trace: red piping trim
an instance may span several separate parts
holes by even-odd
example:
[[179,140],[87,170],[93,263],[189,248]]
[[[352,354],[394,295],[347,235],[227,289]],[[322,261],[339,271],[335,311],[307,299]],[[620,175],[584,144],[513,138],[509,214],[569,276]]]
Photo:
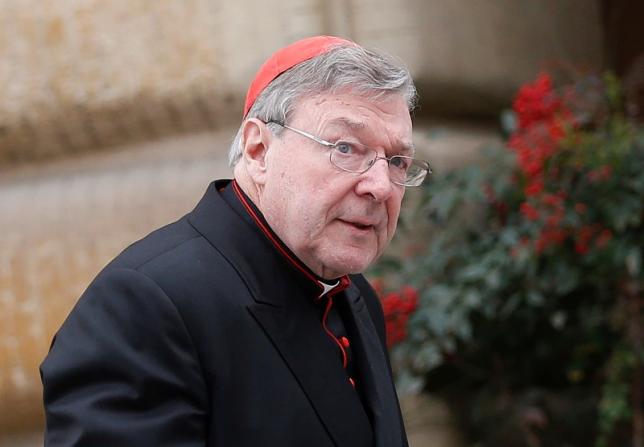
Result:
[[346,275],[342,277],[341,277],[339,281],[339,284],[326,295],[330,298],[337,294],[338,293],[348,288],[351,282],[348,276]]
[[265,235],[276,247],[280,253],[309,279],[314,282],[317,286],[323,290],[322,286],[318,283],[317,279],[313,276],[289,255],[283,247],[280,242],[276,240],[272,233],[259,218],[251,207],[247,202],[244,196],[241,192],[235,180],[232,183],[234,191],[246,209]]
[[[296,268],[301,272],[319,288],[324,292],[324,288],[319,282],[317,278],[308,271],[296,260],[292,258],[282,245],[257,215],[245,198],[236,181],[232,180],[232,185],[235,193],[244,207],[265,235],[274,245],[281,254]],[[332,340],[336,343],[340,350],[342,355],[342,365],[345,370],[348,365],[348,357],[344,346],[327,327],[326,323],[328,315],[333,303],[332,297],[338,293],[348,288],[351,282],[348,276],[346,275],[340,278],[338,285],[327,294],[328,300],[322,320],[322,325],[323,329]],[[351,383],[355,388],[355,382],[350,378]],[[318,299],[322,298],[322,296],[315,298]]]
[[[317,286],[322,291],[324,291],[324,287],[320,284],[318,279],[302,266],[300,262],[292,258],[288,252],[284,248],[281,242],[274,236],[272,232],[261,220],[247,201],[235,180],[232,181],[233,190],[241,202],[244,207],[265,235],[273,244],[282,255],[296,268]],[[340,280],[340,284],[333,289],[327,294],[329,297],[347,288],[350,284],[350,280],[346,274]],[[320,296],[315,299],[321,298]]]
[[344,369],[346,369],[348,364],[348,360],[346,350],[342,344],[328,328],[326,324],[328,314],[332,306],[333,302],[331,298],[329,297],[325,310],[322,321],[322,326],[324,330],[335,343],[337,344],[341,351],[342,355],[342,364]]

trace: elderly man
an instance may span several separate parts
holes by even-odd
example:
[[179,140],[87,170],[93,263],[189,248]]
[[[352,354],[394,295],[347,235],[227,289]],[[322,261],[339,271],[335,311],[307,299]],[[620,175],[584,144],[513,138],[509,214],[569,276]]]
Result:
[[430,170],[426,162],[413,159],[411,114],[416,92],[407,70],[389,58],[342,39],[320,36],[303,40],[277,52],[262,67],[248,90],[243,122],[229,152],[235,180],[214,181],[194,211],[127,248],[96,277],[60,329],[41,368],[47,424],[46,446],[281,446],[405,446],[407,442],[386,353],[383,316],[379,301],[360,273],[382,253],[394,234],[405,187],[419,185]]

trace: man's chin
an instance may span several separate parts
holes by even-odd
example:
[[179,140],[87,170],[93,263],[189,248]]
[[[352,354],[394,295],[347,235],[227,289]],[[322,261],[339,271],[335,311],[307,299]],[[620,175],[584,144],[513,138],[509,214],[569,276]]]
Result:
[[325,264],[325,278],[336,278],[348,274],[355,274],[364,272],[375,260],[376,258],[375,254],[365,254],[361,256],[357,253],[352,253],[344,256],[335,256],[326,263]]

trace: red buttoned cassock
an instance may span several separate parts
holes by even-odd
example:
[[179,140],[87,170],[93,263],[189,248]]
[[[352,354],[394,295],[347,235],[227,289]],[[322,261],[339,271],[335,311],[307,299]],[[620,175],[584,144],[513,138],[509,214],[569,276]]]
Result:
[[377,297],[362,275],[351,275],[346,287],[331,298],[344,301],[349,312],[345,324],[351,347],[357,390],[351,383],[335,344],[321,326],[318,298],[322,289],[313,276],[272,233],[259,213],[232,181],[214,181],[193,212],[128,247],[94,279],[54,338],[49,354],[41,365],[46,417],[45,446],[138,447],[148,446],[315,447],[407,446],[407,442],[386,352],[383,314]]

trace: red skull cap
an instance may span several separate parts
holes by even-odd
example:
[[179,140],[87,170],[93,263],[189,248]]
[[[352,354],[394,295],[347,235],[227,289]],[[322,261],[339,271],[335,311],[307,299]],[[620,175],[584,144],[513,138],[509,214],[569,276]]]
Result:
[[250,85],[246,95],[243,116],[245,117],[259,95],[274,79],[287,70],[300,63],[313,58],[326,52],[330,47],[341,44],[356,45],[355,43],[341,38],[330,36],[315,36],[300,40],[275,52],[260,68]]

